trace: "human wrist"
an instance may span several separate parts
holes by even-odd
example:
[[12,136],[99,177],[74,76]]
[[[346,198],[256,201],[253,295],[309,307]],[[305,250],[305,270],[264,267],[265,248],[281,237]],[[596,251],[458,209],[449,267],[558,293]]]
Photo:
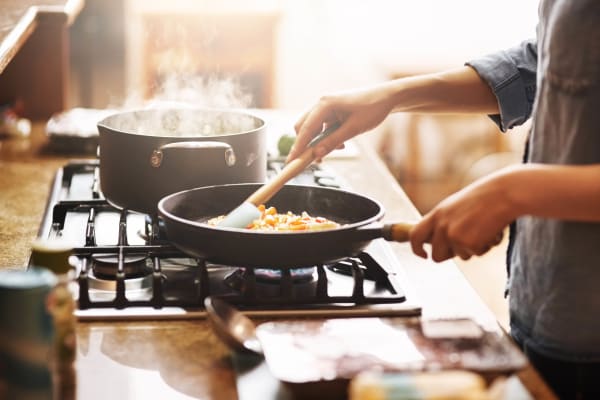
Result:
[[416,93],[418,93],[418,87],[417,82],[414,77],[398,79],[390,82],[385,89],[385,96],[388,100],[392,112],[404,112],[409,111],[415,107],[416,97]]
[[508,219],[513,220],[517,218],[531,213],[532,195],[535,195],[534,190],[530,187],[531,183],[528,178],[529,170],[526,165],[521,164],[507,167],[499,171],[497,181],[498,186],[501,190],[503,203],[506,207]]
[[397,81],[390,81],[375,85],[369,88],[367,92],[366,91],[367,96],[362,98],[367,102],[363,105],[370,106],[375,106],[378,108],[387,110],[387,114],[396,111],[397,101],[400,89]]

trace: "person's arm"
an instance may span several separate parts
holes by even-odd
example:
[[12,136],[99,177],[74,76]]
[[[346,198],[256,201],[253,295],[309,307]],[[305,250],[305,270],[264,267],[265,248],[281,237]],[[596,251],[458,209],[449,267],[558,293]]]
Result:
[[537,217],[586,222],[600,222],[600,164],[580,165],[561,165],[533,164],[529,163],[513,169],[509,176],[513,188],[509,191],[512,202],[521,215],[531,215]]
[[537,39],[531,39],[522,42],[518,45],[503,51],[496,52],[465,63],[477,71],[480,76],[492,90],[497,100],[500,112],[489,116],[503,132],[515,126],[523,124],[530,116],[532,111],[536,93],[537,78]]
[[324,126],[337,123],[341,125],[335,132],[315,146],[314,152],[319,159],[352,137],[374,128],[382,122],[390,112],[399,111],[447,113],[498,113],[498,104],[490,87],[484,82],[473,68],[466,66],[454,70],[438,73],[405,78],[386,82],[378,85],[337,94],[324,96],[298,120],[295,126],[297,136],[295,144],[289,155],[288,160],[294,159],[304,150],[311,139],[323,130]]
[[517,218],[525,215],[573,221],[600,222],[600,164],[571,166],[536,164],[526,164],[506,168],[481,179],[443,200],[419,222],[411,232],[411,244],[414,252],[423,257],[428,256],[423,247],[424,243],[432,243],[431,256],[436,261],[442,261],[457,255],[466,260],[473,255],[481,255],[498,242],[504,228]]
[[394,106],[392,112],[446,113],[464,113],[495,114],[499,112],[497,100],[489,85],[481,79],[477,72],[472,67],[463,67],[456,69],[437,73],[415,76],[392,81],[389,88]]

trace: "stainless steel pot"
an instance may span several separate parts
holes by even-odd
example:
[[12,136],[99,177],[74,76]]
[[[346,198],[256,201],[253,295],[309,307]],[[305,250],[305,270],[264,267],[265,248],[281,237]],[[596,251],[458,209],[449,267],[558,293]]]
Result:
[[109,116],[98,123],[100,156],[100,183],[102,192],[108,201],[117,207],[153,215],[157,213],[157,203],[162,197],[175,192],[192,188],[219,184],[263,182],[266,177],[267,149],[265,121],[248,113],[240,111],[188,108],[171,108],[167,109],[152,109],[122,112]]

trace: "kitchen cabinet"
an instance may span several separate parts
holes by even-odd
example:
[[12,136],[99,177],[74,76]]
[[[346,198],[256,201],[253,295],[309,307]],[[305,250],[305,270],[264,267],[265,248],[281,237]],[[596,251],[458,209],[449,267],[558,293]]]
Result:
[[[77,323],[77,358],[76,362],[78,398],[89,400],[111,398],[128,399],[151,398],[187,399],[191,398],[218,399],[249,398],[238,394],[236,389],[241,383],[237,381],[234,366],[224,345],[215,337],[206,320],[95,321]],[[3,245],[0,257],[0,267],[24,268],[28,258],[28,250],[41,220],[51,180],[57,168],[68,160],[64,157],[39,153],[45,141],[43,126],[36,126],[30,139],[7,141],[0,149],[0,162],[2,169],[0,180],[0,222]],[[488,310],[451,260],[438,264],[413,256],[409,244],[390,244],[392,250],[401,262],[414,292],[423,307],[423,318],[446,318],[464,316],[472,317],[487,330],[503,334],[492,313]],[[325,165],[349,183],[353,189],[378,199],[386,209],[386,220],[413,221],[419,218],[418,212],[377,155],[370,142],[371,138],[368,134],[356,139],[357,154],[352,157],[324,160]],[[511,389],[518,398],[550,399],[554,397],[534,370],[530,366],[509,378]],[[275,383],[266,379],[264,367],[258,366],[261,372],[252,376],[243,383],[248,390],[263,389]]]
[[0,33],[0,105],[8,104],[13,105],[17,103],[21,116],[33,119],[46,119],[55,112],[65,110],[67,102],[69,70],[68,49],[68,28],[83,6],[83,0],[47,0],[42,2],[29,0],[2,0],[0,4],[0,18],[2,29]]

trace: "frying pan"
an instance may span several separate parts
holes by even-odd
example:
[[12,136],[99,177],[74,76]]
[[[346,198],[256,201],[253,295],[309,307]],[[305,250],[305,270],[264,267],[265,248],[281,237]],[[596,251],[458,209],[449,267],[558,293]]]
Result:
[[384,214],[383,207],[374,199],[347,191],[313,186],[286,185],[269,201],[268,206],[275,206],[280,213],[291,212],[300,214],[305,211],[312,216],[321,216],[340,223],[340,227],[326,230],[291,232],[270,232],[212,226],[205,223],[208,219],[227,213],[259,188],[261,184],[233,184],[204,187],[183,191],[166,196],[158,204],[158,211],[163,220],[168,240],[186,254],[222,264],[247,267],[267,267],[285,269],[332,263],[360,253],[373,239],[382,237],[387,240],[408,241],[409,224],[383,224],[379,223]]

